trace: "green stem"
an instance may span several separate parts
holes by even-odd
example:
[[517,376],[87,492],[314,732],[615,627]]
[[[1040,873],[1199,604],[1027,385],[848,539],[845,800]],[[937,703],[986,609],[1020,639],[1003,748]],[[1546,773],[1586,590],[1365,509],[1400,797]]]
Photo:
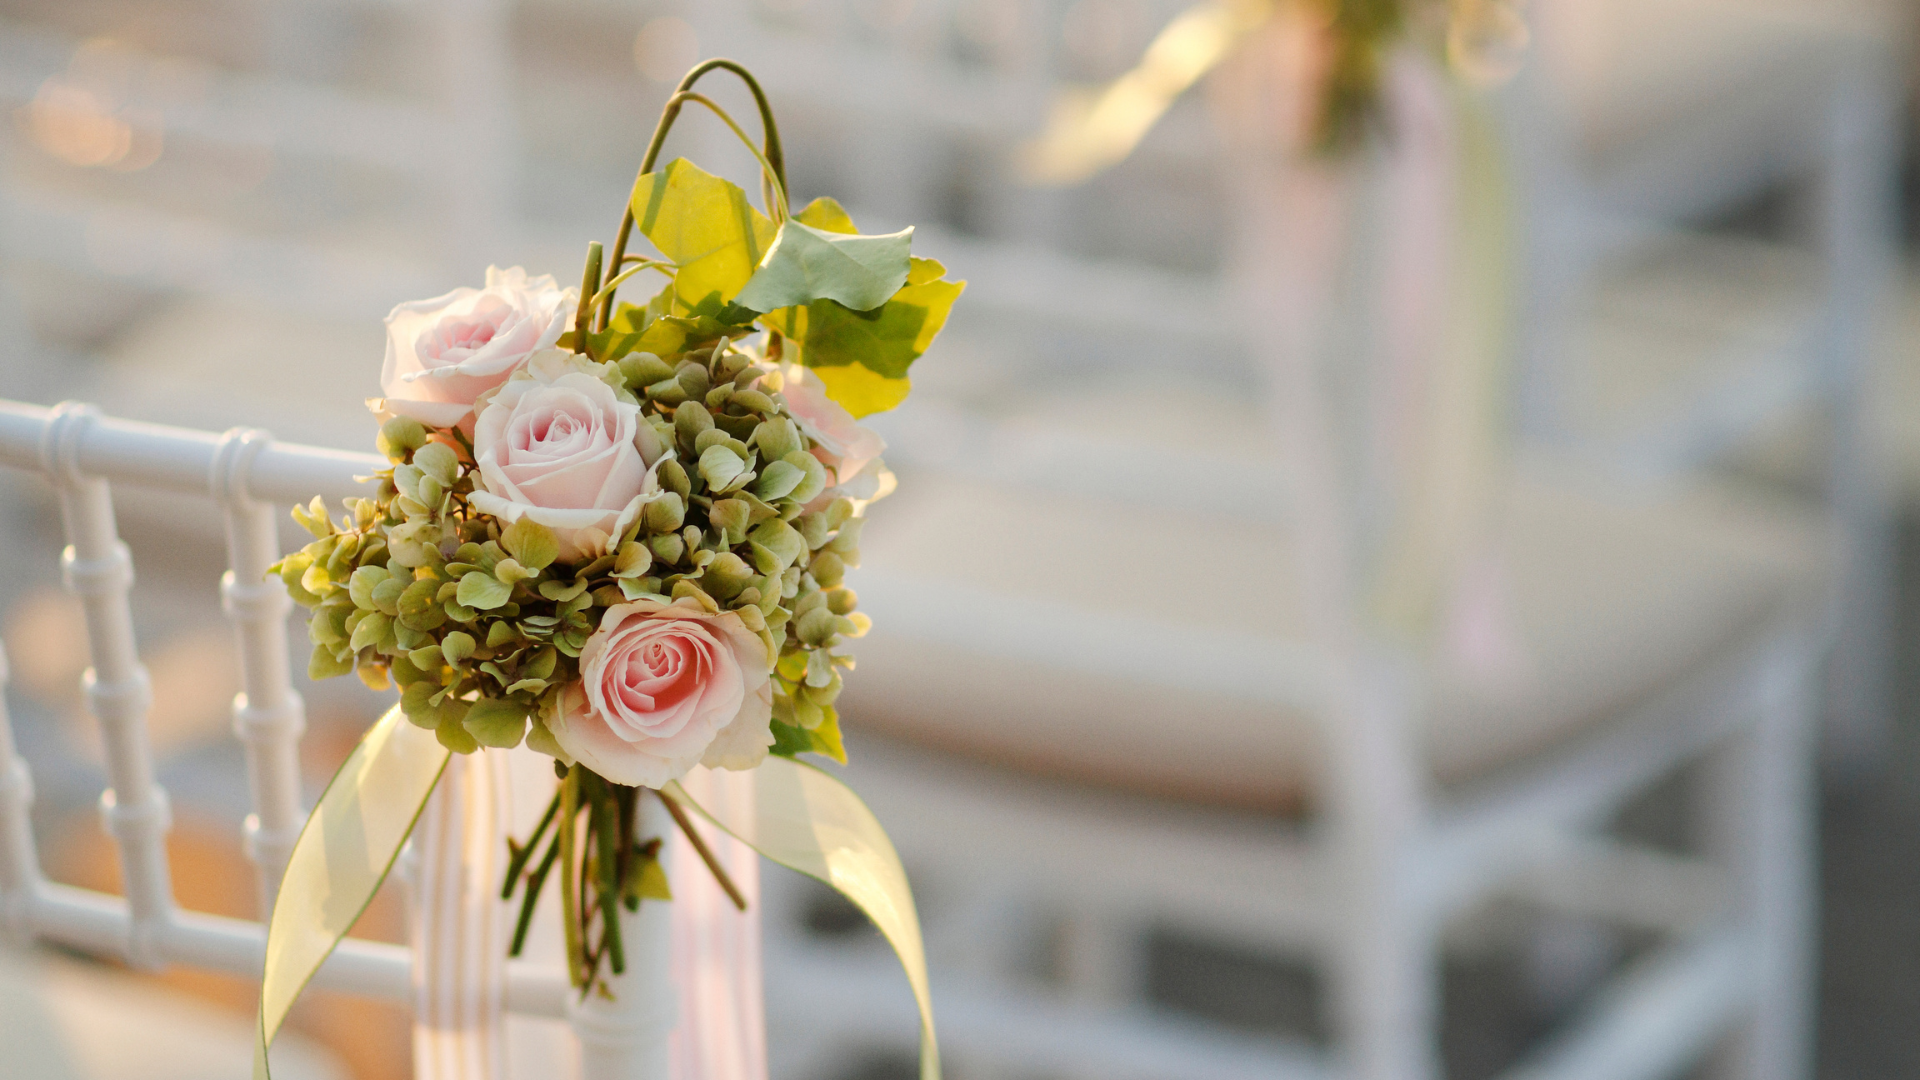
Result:
[[575,326],[576,345],[579,352],[592,359],[588,337],[592,327],[592,317],[594,313],[594,293],[602,275],[602,245],[597,241],[590,241],[587,259],[583,274],[581,297],[576,313]]
[[571,766],[561,788],[560,852],[561,872],[561,900],[565,945],[570,981],[575,987],[583,987],[585,982],[580,961],[582,949],[582,928],[575,899],[575,882],[573,868],[576,863],[578,799],[581,768],[578,764]]
[[674,99],[697,102],[707,107],[731,129],[760,165],[763,178],[771,182],[776,199],[775,205],[769,208],[777,223],[784,221],[788,215],[788,205],[784,181],[775,174],[771,163],[762,150],[753,143],[744,130],[725,110],[706,96],[693,91],[681,91],[674,94]]
[[[639,259],[636,264],[610,278],[600,290],[592,297],[587,306],[594,309],[610,309],[613,296],[618,286],[633,276],[647,269],[655,269],[667,274],[671,279],[673,270],[677,269],[671,261],[663,260]],[[636,259],[629,255],[628,260]]]
[[[761,166],[763,180],[771,184],[774,199],[769,211],[776,225],[783,223],[789,215],[789,205],[784,183],[778,179],[769,160],[728,113],[709,98],[692,91],[679,91],[670,100],[670,105],[692,101],[704,105],[724,122],[736,135]],[[625,259],[622,241],[629,236],[632,210],[630,196],[627,214],[623,219],[622,232],[616,243],[614,267],[624,263]],[[613,301],[612,287],[617,287],[617,282],[610,282],[599,310],[600,322],[603,327],[608,322]],[[586,315],[591,309],[589,303],[583,298],[581,323],[585,325]],[[583,297],[587,287],[583,285]]]
[[501,895],[502,900],[510,899],[521,873],[558,811],[561,798],[557,792],[524,847],[513,850]]
[[[714,70],[726,70],[745,82],[755,101],[763,127],[764,160],[770,164],[775,177],[783,189],[786,182],[783,147],[769,101],[757,79],[741,63],[725,58],[712,58],[691,69],[682,79],[663,110],[647,148],[636,179],[651,172],[663,147],[666,136],[678,117],[683,102],[678,95],[689,90],[705,75]],[[622,266],[635,221],[630,198],[614,242],[612,267]],[[610,316],[610,299],[599,315],[603,326]],[[763,175],[763,200],[766,185]]]
[[520,956],[541,890],[560,853],[562,840],[556,835],[542,860],[528,878],[527,889],[509,949],[509,957]]
[[678,803],[661,791],[655,792],[719,884],[727,894],[738,910],[746,912],[748,904],[744,896],[726,872]]

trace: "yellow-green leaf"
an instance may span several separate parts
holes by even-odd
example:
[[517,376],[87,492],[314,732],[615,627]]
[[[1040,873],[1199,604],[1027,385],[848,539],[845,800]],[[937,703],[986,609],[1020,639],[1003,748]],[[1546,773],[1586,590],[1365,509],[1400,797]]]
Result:
[[793,216],[797,220],[816,229],[828,232],[852,234],[859,232],[850,216],[837,201],[829,197],[822,196],[817,198]]
[[640,861],[637,867],[633,893],[642,899],[669,901],[673,899],[667,876],[657,859],[649,858]]
[[678,267],[674,279],[677,313],[717,315],[752,277],[777,232],[771,220],[750,205],[745,191],[728,181],[708,173],[684,159],[676,159],[660,170],[639,177],[630,202],[638,230]]
[[808,730],[807,734],[812,744],[811,750],[829,757],[843,765],[847,763],[841,732],[837,720],[837,710],[830,706],[823,708],[823,719],[818,725]]
[[763,321],[788,337],[796,360],[819,373],[828,394],[856,417],[893,408],[907,395],[906,375],[913,361],[923,354],[943,327],[966,283],[943,280],[944,267],[936,260],[912,258],[906,286],[877,311],[857,312],[828,299],[770,313]]
[[815,374],[820,378],[827,396],[840,404],[856,419],[894,408],[907,397],[911,387],[910,380],[903,378],[892,379],[881,376],[860,364],[816,369]]

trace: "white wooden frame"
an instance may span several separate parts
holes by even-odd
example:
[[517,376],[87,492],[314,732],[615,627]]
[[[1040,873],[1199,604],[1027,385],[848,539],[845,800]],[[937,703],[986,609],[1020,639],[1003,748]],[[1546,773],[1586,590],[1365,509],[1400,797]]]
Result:
[[[115,482],[167,492],[212,495],[225,518],[230,568],[222,580],[222,601],[235,626],[245,690],[234,699],[234,730],[245,745],[253,812],[245,824],[245,851],[257,869],[261,911],[267,911],[305,814],[300,798],[299,740],[304,727],[303,705],[290,680],[286,620],[292,602],[265,569],[279,558],[276,523],[285,506],[321,495],[331,500],[369,493],[359,480],[386,464],[372,455],[277,443],[264,431],[239,427],[221,435],[104,418],[91,406],[73,403],[47,408],[0,400],[0,465],[41,475],[55,488],[69,545],[62,558],[63,582],[84,602],[91,664],[84,679],[88,708],[102,725],[110,785],[100,799],[105,827],[117,846],[125,885],[123,898],[53,882],[41,873],[29,819],[33,792],[28,764],[17,753],[4,702],[0,698],[0,920],[17,941],[46,940],[153,970],[176,964],[257,978],[266,952],[263,923],[182,909],[174,901],[163,842],[169,823],[168,796],[156,782],[145,729],[150,680],[137,655],[128,601],[134,566],[115,525],[110,484]],[[619,1009],[577,1004],[562,967],[515,960],[506,964],[505,1006],[510,1012],[569,1020],[581,1040],[587,1080],[644,1076],[633,1055],[660,1052],[636,1041],[633,1027],[672,1013],[671,987],[656,978],[621,1000]],[[317,987],[402,1003],[414,1001],[410,950],[403,946],[346,938],[314,978]]]

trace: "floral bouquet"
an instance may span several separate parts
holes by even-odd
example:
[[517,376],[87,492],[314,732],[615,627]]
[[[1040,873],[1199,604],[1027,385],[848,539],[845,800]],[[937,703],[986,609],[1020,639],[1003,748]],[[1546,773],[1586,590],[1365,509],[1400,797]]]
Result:
[[[689,824],[677,780],[695,765],[743,771],[810,751],[845,762],[835,700],[854,661],[846,646],[870,627],[844,577],[857,562],[865,508],[893,488],[878,436],[855,422],[906,397],[908,368],[937,335],[965,283],[945,281],[940,263],[910,255],[911,231],[864,236],[831,198],[790,211],[777,128],[757,83],[729,60],[696,66],[667,103],[609,254],[592,243],[578,291],[516,269],[489,269],[485,286],[398,306],[388,318],[378,447],[388,460],[373,497],[347,500],[339,519],[318,499],[294,515],[315,539],[275,567],[294,600],[310,610],[311,676],[357,675],[374,689],[399,688],[399,704],[336,777],[314,819],[345,799],[392,804],[396,852],[447,754],[523,745],[553,758],[560,789],[526,843],[512,842],[503,896],[522,895],[512,951],[518,953],[545,882],[558,877],[571,982],[586,994],[626,967],[617,911],[670,895],[657,848],[636,837],[637,802],[660,798],[737,904],[745,904]],[[764,213],[736,186],[680,158],[655,168],[665,134],[688,102],[706,106],[746,142],[761,166]],[[760,104],[764,146],[691,85],[712,69],[739,74]],[[371,778],[410,753],[421,763],[411,785]],[[644,303],[620,301],[618,290],[641,275],[665,279]],[[271,988],[263,998],[263,1048],[278,1023]],[[374,888],[392,862],[373,851]],[[657,254],[627,252],[636,230]],[[438,744],[405,744],[408,725]],[[271,932],[283,930],[284,887]]]

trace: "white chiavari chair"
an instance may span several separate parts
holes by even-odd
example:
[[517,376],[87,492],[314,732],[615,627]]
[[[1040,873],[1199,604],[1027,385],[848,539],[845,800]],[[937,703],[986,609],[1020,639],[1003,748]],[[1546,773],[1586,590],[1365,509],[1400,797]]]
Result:
[[[243,689],[233,703],[233,730],[244,745],[251,811],[244,824],[244,851],[256,870],[259,911],[267,912],[306,814],[298,749],[306,719],[290,673],[286,590],[266,569],[280,557],[279,521],[288,505],[320,494],[332,502],[364,492],[362,480],[385,463],[372,455],[277,443],[264,430],[240,428],[218,434],[106,418],[93,407],[70,402],[52,409],[0,400],[0,466],[38,475],[53,487],[66,540],[60,580],[85,606],[85,700],[103,735],[108,784],[99,806],[120,861],[123,893],[115,896],[48,880],[35,847],[32,780],[0,701],[0,919],[16,942],[43,942],[153,970],[177,966],[258,978],[266,948],[263,922],[192,911],[176,904],[165,842],[170,822],[169,795],[158,783],[146,727],[151,680],[139,657],[128,598],[135,570],[114,513],[114,487],[213,497],[225,527],[228,564],[220,592],[240,653]],[[410,886],[414,947],[347,937],[314,978],[314,987],[410,1005],[415,1010],[415,1076],[451,1080],[579,1075],[595,1080],[642,1075],[698,1080],[762,1075],[757,914],[738,918],[685,844],[669,844],[677,903],[639,915],[629,937],[640,973],[621,977],[615,1001],[572,994],[557,951],[541,955],[538,926],[526,959],[506,960],[502,928],[512,917],[498,895],[504,829],[525,833],[553,790],[551,762],[530,752],[456,757],[430,810],[400,871]],[[718,836],[714,845],[750,898],[758,888],[752,851]],[[702,798],[738,798],[734,773],[688,778],[706,786]],[[642,941],[661,954],[656,965],[641,964]],[[486,972],[449,979],[435,969]],[[473,965],[474,953],[500,961]]]
[[[1532,10],[1541,62],[1531,65],[1516,118],[1532,244],[1529,274],[1539,283],[1520,417],[1528,435],[1628,477],[1671,475],[1735,459],[1795,424],[1820,431],[1825,453],[1802,449],[1784,478],[1820,493],[1845,527],[1847,584],[1836,599],[1845,613],[1829,686],[1828,749],[1834,764],[1857,769],[1884,743],[1889,715],[1891,528],[1870,402],[1868,361],[1894,262],[1894,180],[1900,83],[1895,64],[1912,19],[1898,4],[1785,1],[1655,3],[1554,0]],[[1701,226],[1769,196],[1789,208],[1767,238],[1711,232]]]

